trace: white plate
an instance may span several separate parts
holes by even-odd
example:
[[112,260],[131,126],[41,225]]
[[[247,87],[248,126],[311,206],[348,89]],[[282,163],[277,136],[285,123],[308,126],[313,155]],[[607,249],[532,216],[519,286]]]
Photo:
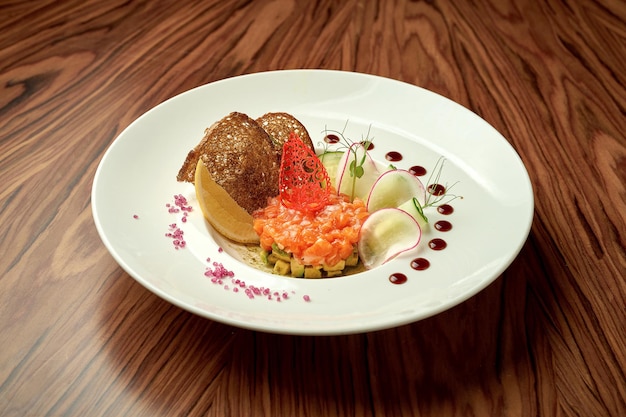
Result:
[[[495,129],[469,110],[439,95],[399,81],[357,73],[319,70],[296,70],[259,73],[222,80],[185,92],[151,109],[125,129],[107,150],[96,172],[92,192],[93,217],[102,240],[119,265],[146,288],[168,301],[195,314],[236,326],[277,333],[320,335],[354,333],[388,328],[420,320],[455,306],[485,288],[510,265],[528,236],[533,215],[533,194],[528,175],[517,153]],[[440,156],[447,158],[441,182],[456,183],[452,192],[464,197],[453,201],[454,213],[446,217],[430,210],[431,223],[444,218],[454,225],[449,232],[426,231],[418,248],[376,269],[347,277],[319,280],[285,278],[259,271],[248,264],[203,220],[192,185],[176,182],[176,175],[189,150],[202,138],[204,129],[233,110],[243,112],[254,118],[271,111],[287,111],[303,122],[316,143],[322,142],[324,128],[341,130],[348,120],[346,135],[358,141],[370,130],[375,146],[371,155],[381,163],[386,152],[399,150],[405,158],[394,166],[404,169],[416,164],[432,169]],[[245,284],[245,288],[263,287],[279,293],[281,301],[260,296],[250,299],[241,286],[237,292],[229,279],[218,285],[204,275],[208,259],[219,262]],[[169,213],[166,205],[178,194],[185,196],[194,209],[183,224],[181,213]],[[175,250],[172,239],[166,237],[168,226],[175,221],[184,232],[186,248]],[[432,264],[425,272],[411,269],[410,260],[425,256]],[[445,250],[433,251],[426,243],[437,236],[449,243]],[[388,277],[398,271],[409,278],[404,285],[391,284]]]

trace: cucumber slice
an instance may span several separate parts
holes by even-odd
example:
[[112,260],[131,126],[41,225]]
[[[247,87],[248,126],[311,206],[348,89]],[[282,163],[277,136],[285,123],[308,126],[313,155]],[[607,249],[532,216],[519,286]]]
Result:
[[426,216],[421,208],[422,206],[418,203],[416,198],[411,198],[413,199],[408,200],[399,206],[398,208],[405,211],[411,215],[418,223],[422,229],[423,232],[427,231],[429,227],[428,220]]
[[326,169],[328,174],[330,178],[331,184],[335,185],[336,178],[337,176],[339,163],[344,153],[339,151],[329,151],[323,153],[318,156],[320,160]]

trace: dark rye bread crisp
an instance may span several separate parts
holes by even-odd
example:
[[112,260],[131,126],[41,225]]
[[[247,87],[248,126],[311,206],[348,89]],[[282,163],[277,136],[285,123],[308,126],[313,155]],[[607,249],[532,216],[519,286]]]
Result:
[[205,130],[205,135],[198,145],[188,153],[187,157],[177,176],[178,181],[194,182],[195,170],[198,161],[200,157],[207,167],[212,178],[227,191],[230,196],[243,208],[250,214],[256,210],[267,205],[268,199],[278,195],[279,173],[279,155],[274,147],[270,138],[257,122],[243,113],[233,112]]
[[281,154],[283,145],[288,139],[291,132],[295,132],[305,144],[314,150],[314,146],[308,132],[299,120],[290,114],[282,112],[270,112],[256,119],[257,123],[267,132],[272,140],[277,151]]

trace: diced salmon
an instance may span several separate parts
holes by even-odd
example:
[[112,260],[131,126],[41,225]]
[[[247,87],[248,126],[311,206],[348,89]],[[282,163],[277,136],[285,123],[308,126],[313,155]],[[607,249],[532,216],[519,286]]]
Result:
[[254,229],[260,238],[260,244],[263,249],[270,250],[273,243],[277,243],[278,247],[291,253],[297,259],[305,265],[333,265],[348,258],[353,252],[354,248],[357,243],[361,226],[369,214],[363,201],[356,199],[351,203],[345,195],[331,194],[329,204],[317,213],[303,212],[285,207],[281,202],[280,196],[271,199],[267,207],[254,212]]

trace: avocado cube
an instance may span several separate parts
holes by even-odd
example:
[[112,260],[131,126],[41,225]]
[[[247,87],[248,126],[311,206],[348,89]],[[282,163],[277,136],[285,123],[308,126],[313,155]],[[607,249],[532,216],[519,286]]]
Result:
[[284,275],[289,275],[290,273],[290,263],[284,261],[280,259],[278,259],[274,265],[273,271],[275,274]]
[[269,264],[269,260],[268,258],[270,254],[269,252],[265,250],[261,250],[259,253],[261,261],[265,264]]
[[307,278],[321,278],[322,276],[321,271],[321,267],[317,266],[318,267],[310,266],[305,266],[304,277]]
[[268,264],[273,265],[279,260],[273,252],[271,252],[268,254],[267,261],[268,259]]
[[272,246],[272,252],[277,258],[282,260],[286,262],[290,262],[291,254],[279,248],[276,244],[277,243],[273,243]]
[[299,278],[304,276],[305,268],[305,266],[299,262],[296,258],[292,257],[290,261],[291,273],[292,277],[299,277]]
[[326,271],[326,278],[337,277],[337,276],[341,276],[343,272],[343,270],[336,270],[332,271]]
[[343,260],[340,261],[334,265],[328,266],[330,265],[324,265],[323,268],[326,271],[341,271],[345,268],[346,264],[347,263]]
[[356,252],[353,252],[345,261],[345,265],[348,266],[355,266],[357,265],[359,260],[358,255]]

